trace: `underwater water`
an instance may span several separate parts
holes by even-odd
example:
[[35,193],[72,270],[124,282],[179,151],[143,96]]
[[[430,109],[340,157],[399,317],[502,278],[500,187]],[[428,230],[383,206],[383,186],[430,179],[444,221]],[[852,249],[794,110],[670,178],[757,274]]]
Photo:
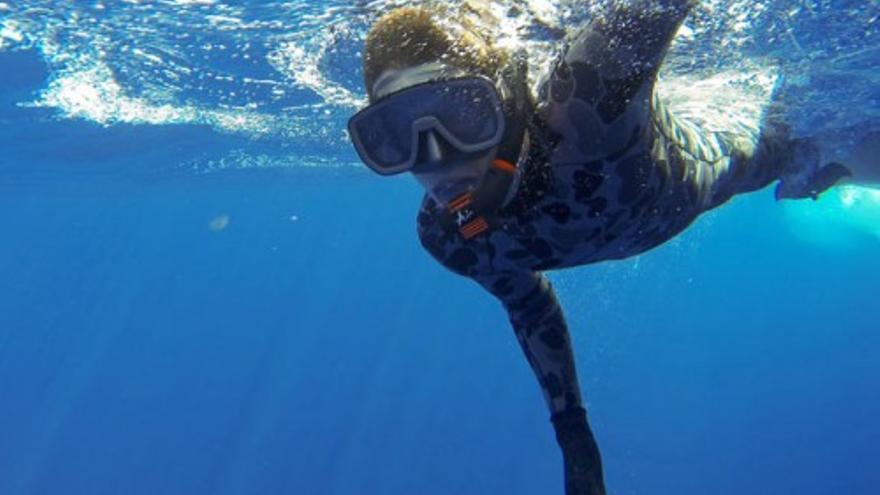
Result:
[[[414,232],[420,189],[410,178],[381,179],[361,169],[343,131],[346,118],[363,103],[359,54],[369,23],[396,1],[90,1],[5,0],[0,9],[0,495],[202,494],[562,494],[562,466],[542,397],[498,303],[471,282],[447,272],[422,251]],[[603,450],[607,485],[611,494],[873,495],[880,484],[880,190],[847,185],[815,201],[776,203],[770,189],[742,197],[705,216],[677,239],[638,258],[550,273],[569,320],[592,425]],[[840,149],[880,127],[879,4],[876,0],[704,1],[678,38],[663,75],[671,99],[689,100],[686,81],[710,81],[757,96],[771,82],[799,135],[833,134]],[[536,72],[561,42],[558,30],[582,23],[594,9],[581,1],[492,2],[507,35],[533,49]]]

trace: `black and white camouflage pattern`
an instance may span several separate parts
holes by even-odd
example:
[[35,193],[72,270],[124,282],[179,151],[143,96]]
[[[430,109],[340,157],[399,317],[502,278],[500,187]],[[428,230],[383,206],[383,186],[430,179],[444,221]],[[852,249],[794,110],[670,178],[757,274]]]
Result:
[[469,241],[443,226],[437,203],[426,197],[417,220],[420,240],[427,251],[450,270],[475,280],[502,301],[509,315],[519,341],[540,382],[552,413],[582,405],[567,327],[561,309],[543,271],[629,257],[644,252],[676,236],[704,212],[726,202],[733,195],[762,188],[777,179],[789,156],[787,141],[772,125],[763,129],[732,126],[732,132],[708,132],[673,116],[653,92],[658,70],[672,39],[693,4],[689,0],[644,2],[613,7],[578,33],[540,84],[535,122],[530,126],[531,158],[517,198],[500,213],[498,228]]

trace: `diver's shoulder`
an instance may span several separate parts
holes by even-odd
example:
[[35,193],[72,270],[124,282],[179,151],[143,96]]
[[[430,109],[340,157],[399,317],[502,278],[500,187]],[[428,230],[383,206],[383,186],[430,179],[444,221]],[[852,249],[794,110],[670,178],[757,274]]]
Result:
[[461,269],[455,266],[454,260],[450,260],[449,252],[453,251],[457,238],[449,232],[440,219],[442,211],[436,201],[426,195],[423,199],[417,217],[417,232],[420,243],[425,250],[438,262],[454,272],[466,275]]
[[417,219],[417,227],[419,240],[422,246],[436,261],[449,270],[460,275],[477,280],[481,279],[493,270],[490,262],[488,250],[492,249],[487,242],[478,242],[474,240],[466,240],[455,230],[443,220],[443,211],[434,200],[426,197],[423,201]]

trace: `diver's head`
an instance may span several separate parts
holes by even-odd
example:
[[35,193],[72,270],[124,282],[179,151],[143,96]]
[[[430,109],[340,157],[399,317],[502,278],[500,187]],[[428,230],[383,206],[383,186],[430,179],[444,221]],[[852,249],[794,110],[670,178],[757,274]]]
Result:
[[510,124],[524,119],[508,110],[523,107],[514,102],[515,94],[505,70],[510,57],[506,52],[493,48],[484,37],[462,24],[441,22],[434,18],[436,14],[420,8],[399,8],[376,21],[367,37],[364,55],[364,79],[371,105],[354,116],[349,123],[349,131],[360,157],[374,171],[387,176],[409,170],[436,200],[446,205],[465,193],[472,193],[481,186],[484,177],[501,152],[515,142],[517,157],[522,143],[523,126]]
[[474,28],[449,18],[439,21],[440,11],[430,11],[424,8],[406,7],[392,10],[377,20],[371,28],[366,39],[363,60],[364,83],[371,103],[380,97],[374,92],[374,85],[386,73],[408,69],[425,64],[440,63],[451,69],[473,76],[483,76],[494,80],[508,58],[507,53],[492,46],[487,39]]

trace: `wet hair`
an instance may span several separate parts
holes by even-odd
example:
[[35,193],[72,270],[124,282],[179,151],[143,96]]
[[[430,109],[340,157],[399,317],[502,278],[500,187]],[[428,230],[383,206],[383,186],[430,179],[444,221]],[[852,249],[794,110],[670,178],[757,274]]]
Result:
[[506,53],[494,47],[472,27],[461,21],[440,22],[440,16],[449,13],[442,9],[429,9],[418,7],[403,7],[391,11],[377,20],[367,35],[363,61],[365,86],[372,100],[372,89],[375,82],[385,71],[404,68],[434,62],[441,62],[474,75],[481,75],[494,79],[506,60]]

